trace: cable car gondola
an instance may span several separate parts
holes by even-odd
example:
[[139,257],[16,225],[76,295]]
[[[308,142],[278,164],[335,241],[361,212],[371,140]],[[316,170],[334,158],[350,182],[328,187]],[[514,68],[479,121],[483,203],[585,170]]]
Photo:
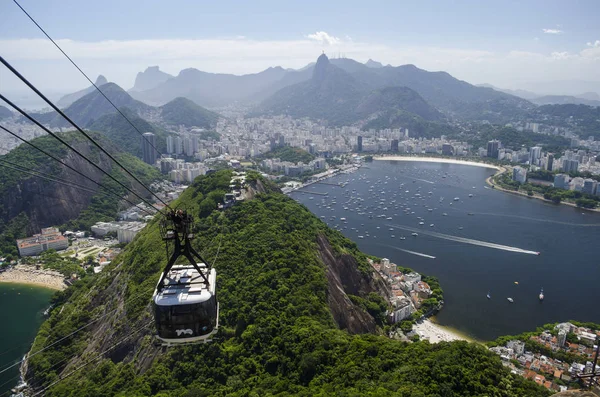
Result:
[[[193,238],[192,230],[193,218],[183,210],[170,211],[161,222],[161,233],[167,244],[167,255],[169,245],[174,244],[174,250],[159,280],[153,295],[153,303],[157,337],[163,345],[189,344],[210,342],[212,337],[218,330],[219,307],[216,296],[216,270],[211,268],[192,247],[190,242]],[[188,263],[183,265],[175,265],[180,256],[186,257]]]

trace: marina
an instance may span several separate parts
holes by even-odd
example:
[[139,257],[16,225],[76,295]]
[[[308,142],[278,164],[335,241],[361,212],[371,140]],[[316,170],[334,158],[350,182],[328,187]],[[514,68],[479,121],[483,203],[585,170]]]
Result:
[[[480,166],[427,162],[377,161],[351,174],[336,175],[327,180],[333,185],[314,184],[301,188],[313,195],[291,193],[291,197],[303,203],[326,223],[356,242],[366,254],[389,258],[398,264],[439,277],[447,304],[435,319],[442,325],[453,327],[478,339],[488,340],[503,334],[516,334],[548,322],[563,321],[575,317],[590,321],[600,320],[591,305],[575,309],[561,300],[562,279],[557,271],[574,259],[568,253],[573,251],[582,268],[600,278],[600,271],[593,263],[592,241],[600,237],[600,216],[586,215],[571,208],[558,207],[484,188],[484,182],[492,170]],[[579,289],[574,292],[582,301],[594,289],[590,277],[568,273],[581,285],[586,285],[588,290]],[[539,305],[542,285],[552,293],[545,297],[551,304]],[[493,299],[494,295],[505,299]]]

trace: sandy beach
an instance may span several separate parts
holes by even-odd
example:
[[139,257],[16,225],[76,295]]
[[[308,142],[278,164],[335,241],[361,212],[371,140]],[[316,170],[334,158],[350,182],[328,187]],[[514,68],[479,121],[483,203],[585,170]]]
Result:
[[413,330],[420,336],[421,340],[427,339],[431,343],[436,343],[444,341],[464,340],[467,341],[472,342],[473,340],[459,333],[454,331],[450,328],[444,327],[433,322],[429,319],[424,319],[421,324],[417,324],[413,325]]
[[22,265],[18,265],[8,270],[0,273],[0,282],[9,283],[13,283],[33,285],[58,290],[63,290],[67,288],[67,286],[64,281],[64,276],[60,273],[50,270],[36,269],[35,266]]
[[489,164],[463,160],[451,159],[446,158],[426,157],[402,156],[378,156],[373,158],[373,160],[385,160],[402,161],[425,162],[430,162],[445,163],[465,165],[475,166],[495,169],[499,170],[500,168],[496,166]]

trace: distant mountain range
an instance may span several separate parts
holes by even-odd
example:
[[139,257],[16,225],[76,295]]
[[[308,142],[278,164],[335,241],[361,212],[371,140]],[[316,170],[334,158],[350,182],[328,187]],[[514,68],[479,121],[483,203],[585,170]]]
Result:
[[[178,98],[160,108],[156,108],[134,99],[124,90],[115,83],[108,83],[98,88],[120,109],[125,108],[132,114],[143,119],[147,118],[169,125],[184,125],[190,127],[195,126],[207,129],[215,126],[219,115],[199,106],[188,99]],[[97,121],[107,115],[113,115],[117,113],[115,109],[96,89],[80,98],[62,111],[81,127],[98,126]],[[35,118],[42,123],[55,127],[72,127],[67,121],[55,112],[33,114]],[[104,125],[107,119],[103,121]]]
[[[129,91],[134,98],[154,106],[160,106],[178,97],[185,97],[202,106],[209,107],[215,107],[227,105],[236,102],[252,102],[255,95],[275,84],[287,74],[296,72],[289,72],[280,67],[274,67],[259,73],[239,76],[228,74],[219,74],[203,72],[196,69],[186,69],[181,71],[178,76],[169,79],[148,90],[140,91]],[[272,92],[267,91],[266,96]],[[292,79],[292,83],[297,82]]]
[[[95,86],[89,86],[89,87],[74,93],[69,94],[65,95],[58,100],[56,104],[60,109],[66,108],[79,99],[95,90]],[[107,79],[103,75],[99,75],[95,83],[96,86],[99,87],[108,83]]]
[[574,95],[542,95],[529,91],[520,89],[516,90],[504,89],[496,87],[490,84],[482,84],[478,86],[489,88],[526,99],[537,105],[562,104],[579,104],[591,106],[600,106],[600,95],[595,92],[586,92],[582,94]]
[[424,100],[417,92],[406,87],[386,87],[381,89],[373,90],[364,82],[353,77],[348,71],[336,66],[324,54],[319,57],[315,66],[312,71],[312,77],[308,80],[283,88],[262,103],[256,111],[260,114],[286,114],[295,117],[307,117],[326,120],[335,125],[349,124],[364,119],[386,115],[391,111],[402,110],[419,116],[428,120],[441,120],[444,116]]
[[589,106],[600,106],[600,100],[595,100],[583,98],[578,96],[558,95],[547,95],[531,99],[532,102],[539,105],[562,104],[588,105]]
[[[477,87],[454,78],[445,72],[428,72],[411,65],[396,67],[387,66],[374,68],[347,58],[333,59],[329,60],[325,55],[321,55],[316,65],[312,68],[313,76],[310,80],[285,87],[266,100],[258,107],[258,111],[267,114],[288,114],[301,117],[321,118],[335,124],[346,124],[378,114],[402,111],[417,115],[425,120],[434,121],[442,119],[440,111],[449,117],[502,122],[520,112],[524,112],[536,106],[520,98],[493,90],[489,88]],[[378,109],[360,104],[372,94],[371,104],[379,103]],[[373,99],[379,95],[384,95],[387,99],[381,102]],[[403,87],[404,90],[388,90],[392,87]],[[415,93],[409,96],[407,89]],[[384,129],[386,124],[377,123]],[[371,113],[361,111],[368,109]]]

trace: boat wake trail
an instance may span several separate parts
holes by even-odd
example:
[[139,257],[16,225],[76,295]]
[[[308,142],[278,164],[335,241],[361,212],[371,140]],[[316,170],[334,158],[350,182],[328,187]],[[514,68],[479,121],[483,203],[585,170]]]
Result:
[[394,248],[407,253],[423,257],[431,259],[435,259],[437,257],[430,255],[413,251],[405,249],[394,247]]
[[516,247],[509,246],[488,242],[467,238],[439,233],[435,232],[425,231],[424,230],[396,224],[389,224],[388,226],[397,228],[426,235],[451,241],[459,242],[474,245],[501,250],[518,253],[535,255],[539,255],[539,252],[527,250]]
[[405,252],[410,254],[427,258],[432,259],[436,259],[436,257],[431,255],[426,254],[405,249],[389,245],[381,244],[376,244],[378,245],[387,247],[393,249]]
[[416,180],[431,184],[434,184],[435,182],[422,179],[417,178],[413,178],[411,179]]

